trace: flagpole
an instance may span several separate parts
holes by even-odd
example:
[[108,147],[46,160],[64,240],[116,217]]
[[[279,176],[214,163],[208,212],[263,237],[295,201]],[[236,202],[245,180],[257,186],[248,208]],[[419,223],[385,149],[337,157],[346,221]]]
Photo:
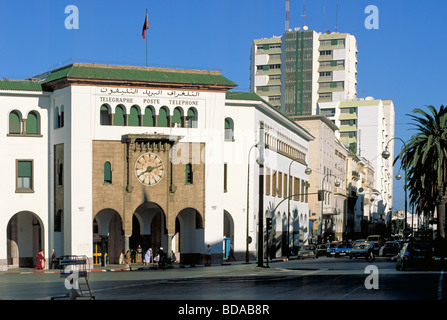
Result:
[[[146,67],[148,67],[148,37],[146,33]],[[148,9],[146,9],[146,22],[147,24],[148,14]],[[146,26],[147,28],[147,25]]]

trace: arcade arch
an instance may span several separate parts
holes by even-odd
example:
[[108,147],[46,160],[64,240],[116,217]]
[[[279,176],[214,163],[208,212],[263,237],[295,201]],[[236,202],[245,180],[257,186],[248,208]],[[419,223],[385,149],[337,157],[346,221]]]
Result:
[[30,211],[22,211],[15,214],[9,221],[7,227],[7,265],[13,267],[36,267],[36,256],[39,251],[43,250],[46,257],[50,254],[44,251],[45,248],[44,226],[40,218],[34,213]]

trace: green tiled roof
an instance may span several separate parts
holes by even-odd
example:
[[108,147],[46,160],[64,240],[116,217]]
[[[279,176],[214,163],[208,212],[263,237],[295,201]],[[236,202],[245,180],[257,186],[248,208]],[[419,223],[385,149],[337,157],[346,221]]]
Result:
[[243,92],[227,91],[226,94],[226,99],[235,100],[247,100],[262,101],[268,104],[268,103],[257,94],[253,92]]
[[235,87],[237,84],[223,76],[219,72],[211,71],[201,71],[173,69],[151,68],[136,67],[116,66],[103,65],[83,64],[75,63],[53,71],[50,74],[43,82],[47,83],[64,78],[71,79],[112,80],[117,81],[131,81],[140,82],[163,83],[190,84]]
[[39,81],[27,80],[11,80],[3,79],[5,80],[0,80],[0,90],[22,91],[42,91],[42,88],[41,83],[43,83]]

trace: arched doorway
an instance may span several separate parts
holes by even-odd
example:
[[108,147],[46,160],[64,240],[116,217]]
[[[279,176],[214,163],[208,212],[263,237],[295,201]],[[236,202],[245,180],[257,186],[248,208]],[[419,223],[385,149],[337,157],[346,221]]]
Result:
[[93,245],[94,253],[93,251],[94,263],[97,264],[104,263],[103,258],[107,252],[107,257],[108,263],[114,264],[118,264],[120,255],[124,249],[123,229],[122,218],[114,209],[103,209],[97,213],[93,221]]
[[[11,267],[36,267],[36,256],[39,251],[45,249],[43,224],[39,217],[32,212],[27,211],[23,211],[15,214],[9,221],[7,227],[7,264]],[[48,257],[49,253],[44,251],[45,257]]]
[[204,245],[204,231],[202,218],[199,212],[192,208],[185,208],[179,212],[176,218],[175,233],[173,240],[173,250],[178,260],[180,254],[180,264],[196,264],[201,262]]
[[157,204],[153,202],[145,202],[138,207],[135,211],[132,218],[132,234],[129,240],[129,248],[132,250],[137,250],[138,246],[141,245],[144,254],[149,248],[152,248],[154,255],[160,247],[163,247],[166,253],[167,242],[166,217],[162,208]]
[[228,259],[228,256],[230,248],[229,249],[230,244],[234,247],[234,221],[231,215],[228,211],[224,210],[224,219],[223,223],[224,231],[223,229],[224,242],[224,246],[223,251],[225,260],[226,259]]

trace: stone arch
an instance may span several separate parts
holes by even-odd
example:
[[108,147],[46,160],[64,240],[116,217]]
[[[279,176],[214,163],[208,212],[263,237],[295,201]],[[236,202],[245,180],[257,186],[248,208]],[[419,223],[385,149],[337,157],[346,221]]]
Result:
[[45,250],[44,224],[38,215],[30,211],[21,211],[12,216],[8,223],[7,228],[7,265],[14,267],[36,267],[36,255],[40,250],[44,250],[44,255],[47,259],[49,255]]
[[175,228],[175,235],[174,235],[172,248],[175,253],[180,253],[180,264],[195,264],[200,263],[202,254],[204,249],[204,230],[202,216],[195,208],[184,208],[177,214]]
[[147,201],[138,206],[135,210],[132,217],[132,234],[129,240],[129,248],[136,251],[138,245],[142,246],[144,252],[151,247],[153,252],[157,252],[158,248],[161,247],[165,248],[167,244],[166,215],[162,207],[156,203]]
[[94,259],[94,263],[99,263],[106,252],[107,254],[109,263],[115,264],[119,263],[119,257],[124,249],[123,226],[121,215],[115,210],[110,208],[106,208],[99,211],[95,216],[93,220],[93,245],[95,257],[101,257],[101,259]]

